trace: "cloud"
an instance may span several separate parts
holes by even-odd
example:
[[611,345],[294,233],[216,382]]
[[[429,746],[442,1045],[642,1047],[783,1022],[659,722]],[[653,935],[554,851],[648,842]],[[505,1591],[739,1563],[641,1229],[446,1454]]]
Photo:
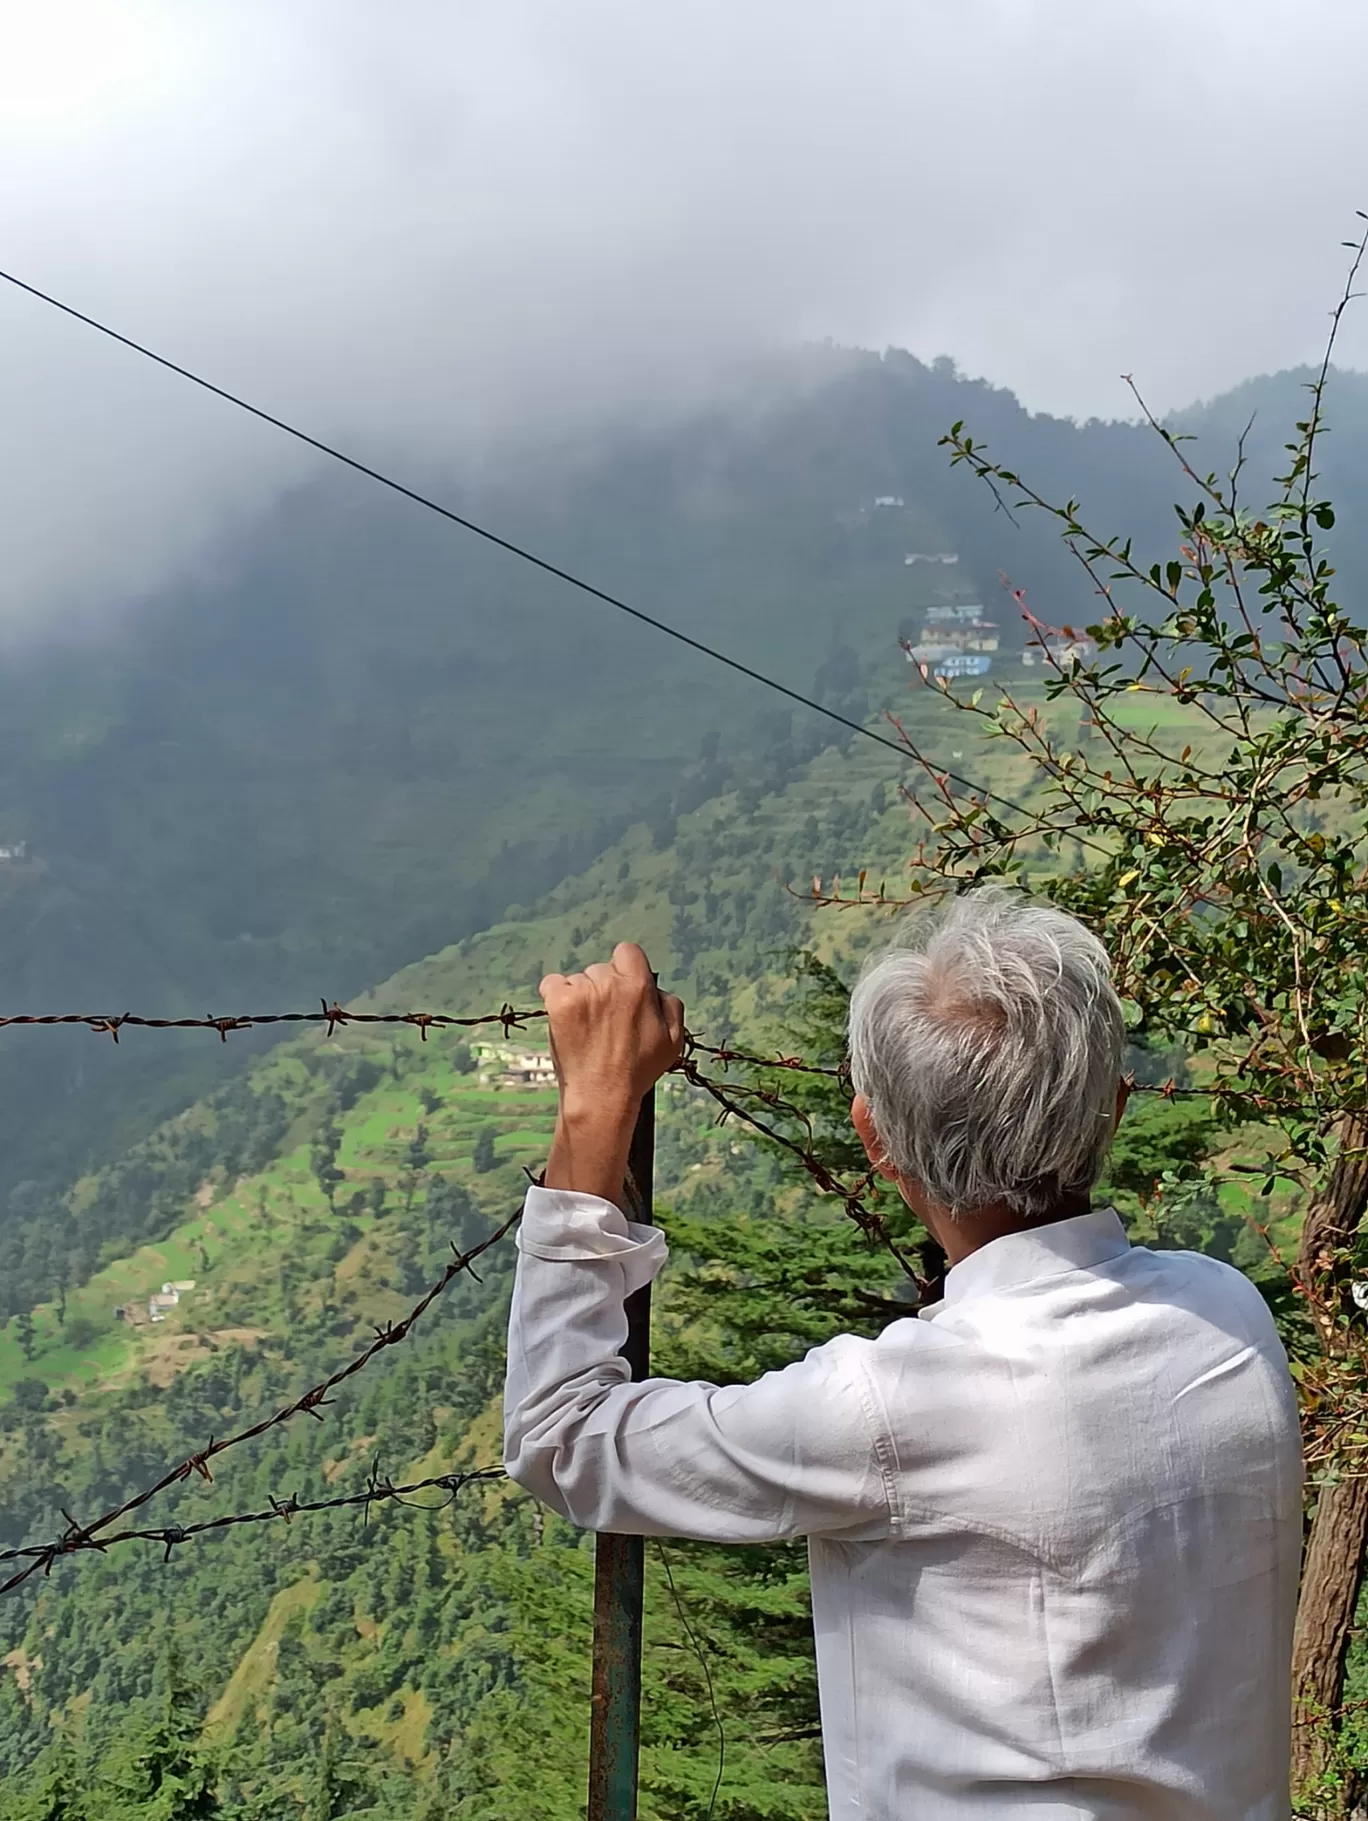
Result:
[[[1132,370],[1161,409],[1315,354],[1342,271],[1341,241],[1368,192],[1356,80],[1368,48],[1368,15],[1355,0],[1301,0],[1294,22],[1274,0],[688,0],[666,9],[629,0],[291,0],[45,0],[0,0],[0,264],[361,454],[418,477],[480,461],[491,451],[686,408],[771,349],[812,337],[940,354],[1015,389],[1031,407],[1081,415],[1126,412],[1120,373]],[[310,470],[308,455],[19,295],[0,294],[0,476],[8,510],[0,621],[64,625],[162,584]],[[1368,323],[1350,326],[1346,357],[1368,357]]]

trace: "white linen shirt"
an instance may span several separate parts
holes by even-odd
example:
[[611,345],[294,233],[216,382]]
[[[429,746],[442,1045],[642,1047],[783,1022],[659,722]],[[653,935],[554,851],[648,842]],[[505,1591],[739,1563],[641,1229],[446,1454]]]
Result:
[[993,1240],[950,1271],[943,1301],[870,1340],[843,1336],[747,1386],[653,1380],[633,1385],[618,1351],[626,1336],[623,1297],[655,1276],[667,1257],[663,1236],[593,1196],[531,1188],[522,1224],[508,1351],[504,1445],[510,1476],[579,1526],[745,1544],[807,1536],[830,1814],[841,1821],[970,1821],[1011,1815],[1054,1821],[1277,1821],[1288,1815],[1289,1657],[1300,1549],[1301,1463],[1295,1402],[1283,1352],[1261,1296],[1236,1270],[1204,1256],[1130,1248],[1116,1213],[1105,1210]]

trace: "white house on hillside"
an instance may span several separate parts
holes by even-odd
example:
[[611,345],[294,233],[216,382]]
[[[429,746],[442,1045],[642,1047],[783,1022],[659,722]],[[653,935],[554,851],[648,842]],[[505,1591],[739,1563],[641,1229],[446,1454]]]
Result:
[[165,1319],[166,1311],[179,1305],[181,1294],[194,1289],[196,1280],[176,1280],[163,1283],[160,1292],[156,1292],[151,1295],[148,1302],[148,1319],[152,1322],[159,1322]]
[[555,1069],[549,1053],[503,1043],[485,1041],[472,1045],[472,1050],[479,1062],[478,1079],[484,1085],[516,1087],[546,1087],[555,1085]]

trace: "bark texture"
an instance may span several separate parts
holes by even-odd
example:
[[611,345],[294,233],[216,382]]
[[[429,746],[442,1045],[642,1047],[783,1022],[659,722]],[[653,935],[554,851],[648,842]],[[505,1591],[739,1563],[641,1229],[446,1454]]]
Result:
[[[1342,1697],[1345,1663],[1368,1547],[1368,1479],[1356,1478],[1326,1487],[1319,1496],[1303,1566],[1293,1651],[1295,1722],[1293,1737],[1293,1786],[1301,1789],[1326,1767]],[[1363,1322],[1350,1297],[1350,1273],[1344,1255],[1368,1207],[1368,1129],[1359,1119],[1346,1119],[1341,1130],[1341,1154],[1323,1196],[1307,1211],[1298,1258],[1303,1281],[1315,1286],[1324,1305],[1316,1317],[1323,1347],[1332,1352],[1347,1344],[1339,1316]]]

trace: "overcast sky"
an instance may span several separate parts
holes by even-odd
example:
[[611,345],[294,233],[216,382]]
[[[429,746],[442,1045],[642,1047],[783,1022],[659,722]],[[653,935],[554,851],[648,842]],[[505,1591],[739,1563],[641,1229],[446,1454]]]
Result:
[[[284,414],[415,476],[514,436],[550,435],[686,406],[756,352],[811,337],[939,355],[1014,389],[1030,407],[1083,416],[1125,413],[1124,370],[1163,408],[1315,355],[1344,269],[1341,242],[1368,201],[1368,136],[1361,125],[1368,8],[1355,0],[882,0],[184,0],[0,0],[0,264]],[[6,504],[0,619],[59,624],[159,585],[307,471],[307,459],[275,436],[0,286],[0,472]],[[1368,364],[1368,318],[1361,313],[1342,344],[1349,364]]]

